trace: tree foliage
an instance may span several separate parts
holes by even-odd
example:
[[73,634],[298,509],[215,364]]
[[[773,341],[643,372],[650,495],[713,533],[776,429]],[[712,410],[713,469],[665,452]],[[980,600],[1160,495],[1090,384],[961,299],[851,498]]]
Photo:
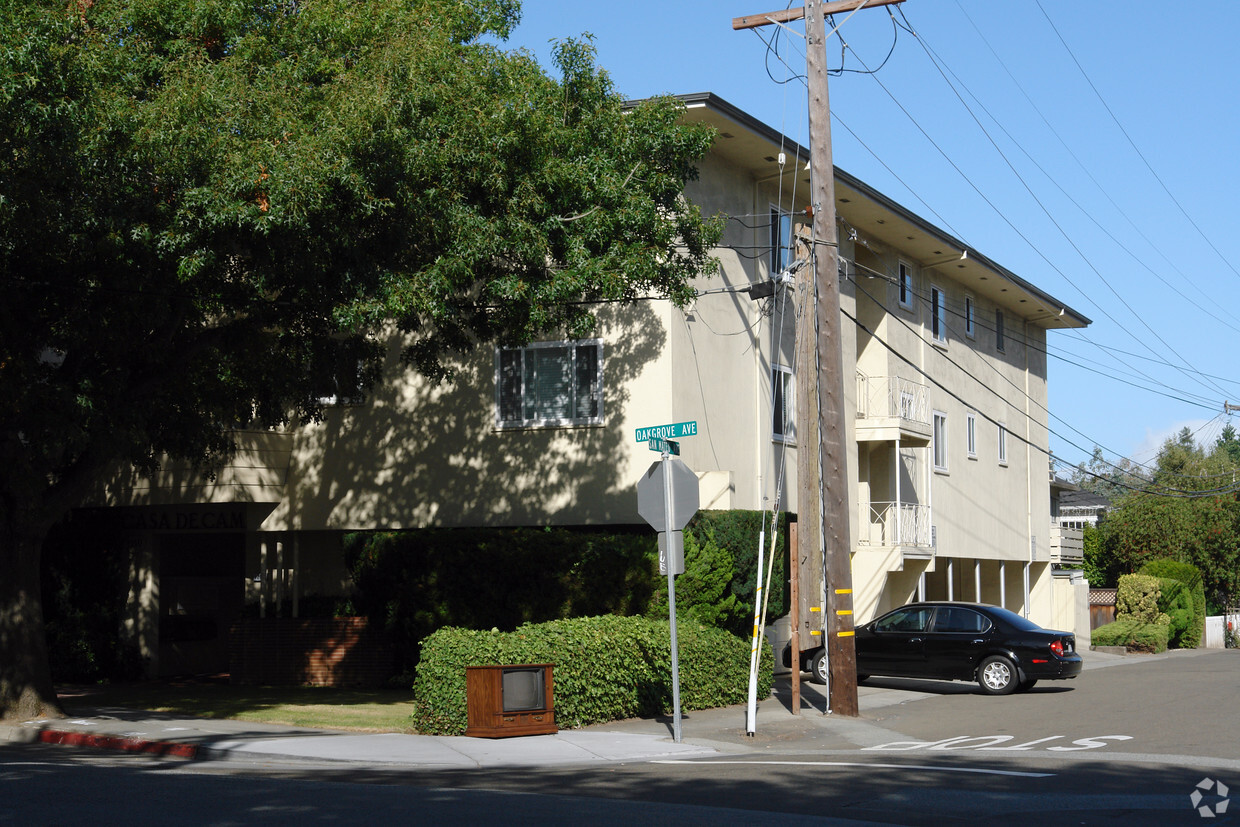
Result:
[[1187,428],[1165,442],[1155,462],[1151,483],[1145,490],[1130,492],[1119,499],[1101,528],[1102,544],[1094,565],[1106,577],[1135,572],[1154,560],[1167,559],[1194,565],[1201,573],[1205,595],[1213,604],[1223,605],[1240,593],[1240,503],[1237,499],[1237,481],[1240,477],[1240,466],[1232,459],[1239,446],[1234,431],[1227,427],[1215,444],[1207,448],[1196,444]]
[[320,415],[321,376],[342,357],[362,359],[364,380],[376,380],[380,333],[393,323],[412,337],[406,359],[429,377],[444,378],[448,356],[489,340],[520,344],[547,331],[582,337],[594,328],[589,303],[656,295],[686,302],[720,231],[680,194],[713,138],[704,127],[679,124],[680,109],[668,99],[626,108],[587,42],[562,41],[555,54],[560,77],[549,77],[529,54],[487,44],[485,37],[505,38],[520,17],[514,0],[31,0],[0,4],[0,271],[6,297],[0,311],[0,633],[16,656],[0,664],[0,714],[36,714],[55,706],[45,668],[37,580],[39,547],[47,530],[116,462],[153,468],[165,455],[213,464],[230,454],[233,428],[279,424]]

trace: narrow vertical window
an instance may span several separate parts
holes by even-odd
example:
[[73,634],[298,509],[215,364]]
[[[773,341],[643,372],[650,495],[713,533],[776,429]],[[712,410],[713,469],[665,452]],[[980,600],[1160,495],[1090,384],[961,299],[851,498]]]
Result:
[[967,453],[970,458],[976,459],[977,455],[977,416],[976,412],[971,411],[967,413],[966,432],[966,441]]
[[782,272],[791,262],[791,214],[782,211],[772,206],[770,213],[770,266],[772,275]]
[[940,288],[931,286],[931,330],[933,339],[937,342],[946,342],[946,294]]
[[781,442],[795,442],[795,386],[793,372],[785,367],[777,365],[772,368],[772,408],[773,440]]
[[934,470],[947,471],[947,419],[946,414],[935,411],[933,415],[932,446]]
[[899,302],[900,306],[907,309],[911,309],[913,304],[913,290],[912,273],[908,264],[902,261],[898,263],[899,273],[898,283],[899,295]]
[[1005,351],[1005,340],[1004,317],[1002,310],[996,310],[995,324],[996,348],[1000,352]]
[[1001,423],[998,426],[998,461],[1000,465],[1008,465],[1007,442],[1007,431],[1005,425]]
[[976,338],[975,315],[975,304],[973,296],[965,295],[965,333],[971,339]]

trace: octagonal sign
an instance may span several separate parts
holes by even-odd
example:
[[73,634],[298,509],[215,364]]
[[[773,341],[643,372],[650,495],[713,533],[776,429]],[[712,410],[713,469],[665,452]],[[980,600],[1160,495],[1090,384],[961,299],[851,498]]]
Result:
[[[644,519],[658,532],[681,530],[700,508],[699,482],[696,474],[677,458],[669,458],[652,464],[637,484],[639,515]],[[668,465],[666,473],[671,479],[672,498],[670,520],[667,511],[664,463]]]

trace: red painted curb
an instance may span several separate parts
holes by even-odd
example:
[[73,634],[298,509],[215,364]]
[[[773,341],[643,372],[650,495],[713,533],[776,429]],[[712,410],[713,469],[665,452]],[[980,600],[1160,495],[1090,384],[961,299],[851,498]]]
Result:
[[197,758],[198,745],[137,739],[78,732],[53,730],[44,730],[39,733],[38,741],[45,743],[108,749],[137,753],[161,755],[185,758]]

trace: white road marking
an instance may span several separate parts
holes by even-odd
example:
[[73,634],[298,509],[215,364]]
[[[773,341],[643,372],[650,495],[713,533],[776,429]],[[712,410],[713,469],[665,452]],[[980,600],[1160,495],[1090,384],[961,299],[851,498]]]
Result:
[[774,765],[828,767],[881,768],[908,770],[921,770],[1036,778],[1053,777],[1057,773],[1040,773],[1002,770],[983,768],[974,768],[922,765],[849,762],[796,761],[722,760],[658,759],[651,762],[661,764],[720,765],[734,764],[739,765]]

